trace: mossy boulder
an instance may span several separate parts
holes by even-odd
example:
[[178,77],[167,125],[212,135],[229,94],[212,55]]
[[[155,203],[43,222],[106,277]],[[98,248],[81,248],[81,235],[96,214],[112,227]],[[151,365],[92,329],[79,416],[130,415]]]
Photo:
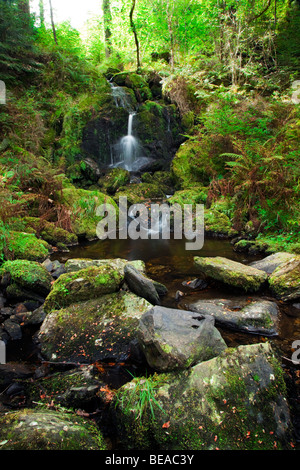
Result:
[[237,235],[238,233],[232,226],[230,218],[225,214],[221,212],[214,209],[204,209],[204,221],[205,231],[207,235],[220,237],[231,238]]
[[292,301],[300,298],[300,257],[299,255],[292,258],[286,262],[278,266],[269,277],[269,285],[272,292],[276,297],[284,301]]
[[15,231],[10,231],[7,239],[6,254],[6,259],[19,259],[23,260],[43,262],[49,255],[51,248],[47,242],[43,240],[38,239],[34,233],[19,232]]
[[1,286],[5,289],[6,295],[10,298],[23,300],[26,299],[43,299],[50,293],[52,278],[44,266],[43,266],[37,262],[33,262],[26,260],[15,260],[13,261],[7,261],[0,267]]
[[55,450],[108,450],[102,434],[93,422],[85,420],[74,413],[67,411],[55,411],[44,409],[24,409],[20,411],[5,413],[0,416],[1,436],[1,450],[29,450],[34,451]]
[[178,188],[179,189],[187,189],[199,184],[208,186],[211,180],[225,174],[226,170],[226,157],[220,157],[221,154],[233,151],[226,138],[220,136],[219,138],[208,136],[202,136],[197,140],[191,139],[184,142],[178,150],[172,162],[171,169]]
[[194,261],[195,265],[206,277],[211,278],[224,284],[234,289],[241,290],[245,292],[255,292],[260,290],[267,281],[268,276],[265,272],[243,264],[223,257],[194,257]]
[[45,301],[44,308],[46,313],[65,307],[75,302],[85,301],[106,294],[112,293],[118,291],[123,280],[123,278],[119,271],[110,265],[104,265],[102,266],[91,266],[76,272],[62,274],[54,283],[50,292]]
[[148,100],[152,98],[152,94],[148,84],[146,80],[140,75],[136,73],[132,72],[121,72],[113,75],[113,82],[120,86],[124,86],[134,90],[136,98],[140,103],[144,101]]
[[50,245],[55,246],[62,244],[67,246],[71,246],[77,244],[78,240],[76,235],[67,231],[51,222],[34,217],[26,217],[14,221],[9,225],[13,228],[17,229],[18,231],[22,231],[35,234],[37,238],[42,239]]
[[161,199],[165,197],[164,189],[159,185],[154,183],[150,184],[146,183],[141,183],[139,184],[132,184],[128,187],[120,188],[115,194],[114,199],[117,203],[120,197],[127,197],[127,201],[129,205],[132,205],[145,202],[146,201],[157,199]]
[[103,176],[98,180],[98,185],[100,189],[110,195],[114,195],[116,191],[120,188],[129,184],[130,182],[130,174],[127,170],[120,168],[115,168],[110,170]]
[[46,360],[57,361],[72,361],[88,363],[105,360],[118,361],[122,362],[129,359],[132,353],[132,342],[136,337],[136,330],[142,314],[150,308],[151,304],[145,300],[131,293],[122,291],[105,295],[98,298],[84,302],[74,303],[66,308],[48,314],[40,329],[37,339],[40,345],[42,355]]
[[174,193],[174,195],[167,201],[171,204],[179,204],[183,208],[185,204],[192,204],[194,208],[198,204],[205,204],[207,200],[208,190],[207,188],[200,186],[189,189],[179,190]]
[[121,276],[124,276],[124,269],[127,264],[133,266],[141,272],[145,272],[146,267],[144,261],[140,260],[135,260],[129,261],[125,259],[118,258],[112,259],[104,259],[96,260],[85,258],[76,258],[74,259],[69,259],[65,264],[65,268],[67,272],[75,272],[90,267],[95,266],[97,267],[110,265],[119,272]]
[[26,382],[26,394],[29,398],[31,403],[38,402],[45,405],[49,403],[49,399],[56,405],[76,411],[77,409],[85,410],[97,407],[103,407],[109,403],[107,397],[112,397],[114,392],[108,388],[107,384],[103,383],[102,373],[98,371],[94,365],[86,366],[82,365],[80,368],[76,368],[65,372],[55,372],[47,374],[47,376]]
[[62,190],[61,194],[58,195],[60,201],[68,210],[73,233],[78,237],[92,240],[97,238],[97,232],[96,234],[97,224],[102,220],[103,216],[97,216],[97,208],[103,204],[110,204],[116,209],[116,213],[118,213],[118,207],[111,197],[96,190],[92,191],[81,189],[76,189],[73,185],[69,185]]
[[292,428],[283,371],[269,343],[263,343],[227,349],[217,357],[196,365],[186,371],[172,373],[156,374],[150,377],[137,378],[125,385],[119,390],[115,399],[116,409],[116,421],[128,449],[188,450],[267,450],[291,448]]
[[294,258],[294,255],[290,253],[284,252],[279,252],[273,254],[266,257],[261,260],[250,263],[250,267],[251,266],[264,271],[268,274],[272,274],[277,268],[293,258]]

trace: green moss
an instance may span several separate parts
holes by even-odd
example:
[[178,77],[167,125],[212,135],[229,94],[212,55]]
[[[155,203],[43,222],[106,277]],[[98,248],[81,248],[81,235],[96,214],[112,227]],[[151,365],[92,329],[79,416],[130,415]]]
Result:
[[165,194],[163,190],[159,184],[139,183],[141,184],[132,184],[129,186],[124,188],[120,188],[115,194],[114,199],[118,202],[119,197],[124,197],[126,196],[128,200],[128,204],[132,205],[147,200],[159,199],[164,198]]
[[106,175],[102,177],[98,180],[98,185],[102,191],[106,192],[110,195],[114,195],[116,191],[124,186],[128,185],[130,182],[130,174],[127,170],[120,168],[114,168],[106,173]]
[[46,299],[44,306],[44,311],[49,312],[62,308],[79,301],[84,301],[109,293],[116,292],[119,288],[123,279],[119,271],[108,265],[98,267],[94,266],[83,269],[77,272],[62,274],[54,283],[50,293]]
[[3,414],[0,418],[1,427],[2,431],[1,435],[2,439],[1,446],[1,450],[106,450],[107,447],[101,434],[94,423],[87,421],[75,414],[67,411],[51,411],[42,408],[38,408],[33,410],[29,409]]
[[50,250],[50,247],[46,241],[40,240],[32,233],[10,231],[7,241],[7,253],[6,257],[9,259],[22,259],[32,261],[39,261],[41,262],[45,260],[49,254]]
[[96,231],[97,225],[103,217],[100,217],[96,215],[97,208],[103,204],[111,204],[116,210],[116,214],[118,214],[118,207],[114,201],[109,196],[98,191],[90,191],[82,189],[77,189],[72,185],[70,185],[63,189],[61,194],[58,195],[60,202],[66,206],[70,210],[70,214],[73,232],[79,237],[84,237],[88,239],[95,239],[97,236]]
[[48,272],[43,266],[38,263],[25,260],[17,260],[13,261],[6,261],[0,269],[0,276],[8,275],[12,284],[16,284],[19,287],[43,293],[47,293],[50,291],[52,278]]
[[76,235],[56,226],[54,223],[42,220],[38,218],[32,217],[24,217],[24,218],[11,221],[9,226],[14,230],[22,231],[35,234],[39,238],[40,238],[51,245],[56,246],[61,243],[67,246],[73,245],[79,243]]
[[148,302],[133,294],[121,291],[100,296],[84,302],[74,302],[66,308],[52,312],[47,316],[39,335],[42,355],[49,360],[87,362],[92,363],[98,360],[113,360],[123,362],[128,359],[131,350],[130,343],[134,340],[141,315],[152,306]]

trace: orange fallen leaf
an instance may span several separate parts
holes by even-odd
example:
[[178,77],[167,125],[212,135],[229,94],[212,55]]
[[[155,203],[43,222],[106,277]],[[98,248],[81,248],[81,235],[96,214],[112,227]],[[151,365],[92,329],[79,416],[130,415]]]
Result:
[[163,428],[169,428],[170,426],[170,421],[169,421],[165,423],[164,423],[162,427]]

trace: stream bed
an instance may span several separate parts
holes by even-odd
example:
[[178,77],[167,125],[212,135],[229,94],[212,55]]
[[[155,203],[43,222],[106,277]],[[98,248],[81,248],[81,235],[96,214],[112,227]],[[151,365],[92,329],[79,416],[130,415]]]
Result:
[[[217,299],[234,299],[237,295],[228,288],[210,282],[205,288],[191,288],[187,282],[197,279],[199,273],[193,262],[194,256],[208,257],[221,256],[246,264],[264,257],[262,256],[250,256],[235,252],[230,241],[206,238],[203,248],[199,251],[185,251],[185,240],[129,240],[118,240],[96,241],[82,244],[70,248],[69,252],[55,252],[50,258],[64,263],[69,259],[81,258],[90,259],[104,259],[123,258],[129,261],[140,260],[145,262],[147,275],[154,280],[162,283],[168,288],[168,293],[162,299],[162,305],[169,308],[186,309],[188,304],[198,300]],[[279,332],[278,336],[268,337],[235,331],[217,326],[228,347],[236,347],[243,344],[250,344],[269,341],[279,354],[282,359],[282,364],[289,378],[289,387],[290,402],[294,411],[293,419],[298,443],[300,443],[300,366],[292,363],[291,359],[293,342],[300,339],[300,309],[293,305],[277,301],[266,291],[249,296],[249,299],[261,299],[275,301],[280,309]],[[29,331],[21,341],[11,342],[7,350],[7,362],[12,362],[39,367],[39,361],[36,348],[31,340],[34,331]],[[116,389],[132,379],[129,365],[124,364],[101,364],[105,370],[105,381],[112,388]]]

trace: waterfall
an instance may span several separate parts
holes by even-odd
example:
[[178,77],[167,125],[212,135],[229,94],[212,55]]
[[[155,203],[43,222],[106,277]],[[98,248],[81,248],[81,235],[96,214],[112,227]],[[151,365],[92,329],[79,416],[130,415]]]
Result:
[[118,167],[123,168],[131,172],[138,171],[143,164],[147,163],[149,159],[141,155],[142,147],[137,139],[133,134],[133,124],[136,113],[130,101],[130,97],[124,88],[111,83],[110,83],[112,94],[116,107],[120,107],[124,109],[128,112],[128,118],[127,135],[122,137],[117,143],[111,146],[111,163],[110,167]]

